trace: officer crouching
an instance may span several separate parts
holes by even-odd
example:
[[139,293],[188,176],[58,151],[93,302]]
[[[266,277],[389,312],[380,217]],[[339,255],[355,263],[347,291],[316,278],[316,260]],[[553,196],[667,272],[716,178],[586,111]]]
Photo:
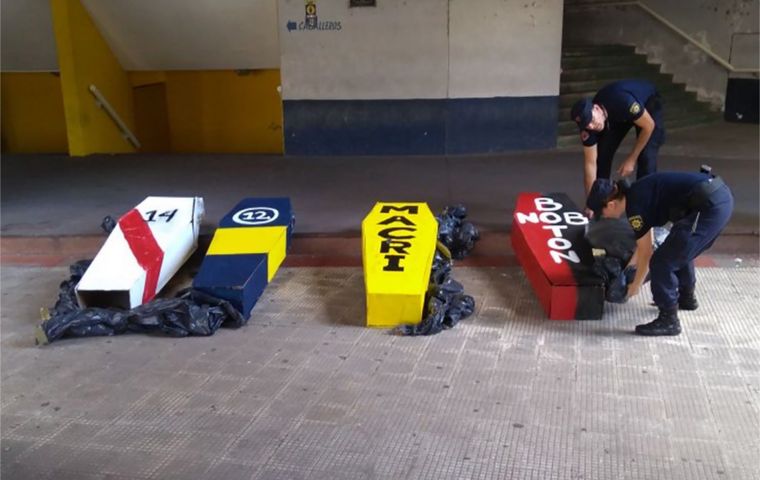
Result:
[[[587,207],[593,211],[595,217],[618,218],[625,214],[636,236],[636,254],[632,260],[637,268],[635,277],[628,287],[627,298],[637,295],[650,269],[653,300],[659,309],[659,315],[650,323],[638,325],[635,330],[636,334],[649,336],[678,335],[681,331],[678,310],[695,310],[699,307],[694,293],[696,281],[693,260],[711,246],[730,219],[734,203],[733,195],[721,178],[711,175],[708,169],[698,173],[684,173],[666,172],[650,174],[630,185],[625,180],[613,182],[608,179],[596,179],[587,198]],[[673,222],[671,232],[663,244],[653,254],[652,239],[652,227],[664,226],[669,221]]]

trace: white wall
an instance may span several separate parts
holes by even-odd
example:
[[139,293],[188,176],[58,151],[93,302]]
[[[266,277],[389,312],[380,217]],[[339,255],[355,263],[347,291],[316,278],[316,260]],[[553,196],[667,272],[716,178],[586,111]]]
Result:
[[540,96],[558,95],[561,59],[563,8],[563,0],[450,0],[450,97]]
[[2,47],[0,54],[0,68],[4,71],[57,71],[58,67],[56,46],[50,4],[50,0],[3,0],[0,4],[0,40]]
[[[288,30],[288,22],[303,23],[305,15],[304,0],[81,0],[125,70],[181,70],[281,68],[284,99],[406,99],[552,95],[558,94],[562,25],[562,0],[378,0],[378,7],[348,8],[348,0],[316,0],[318,22],[340,22],[340,30]],[[2,0],[2,66],[4,70],[57,70],[57,63],[49,0]]]
[[305,19],[305,0],[279,0],[279,21],[281,52],[281,71],[284,99],[382,99],[445,98],[447,91],[447,0],[379,0],[376,7],[348,8],[348,0],[316,0],[318,22],[340,22],[340,30],[287,30],[288,21],[298,24]]
[[191,70],[279,68],[279,49],[277,33],[277,0],[81,0],[121,63],[126,70]]
[[562,34],[562,0],[533,0],[529,2],[512,0],[381,0],[376,7],[350,9],[347,1],[316,0],[318,21],[340,22],[341,30],[292,30],[287,27],[289,21],[299,23],[305,20],[304,0],[279,0],[279,11],[283,93],[284,99],[379,99],[501,97],[558,95]]
[[[277,25],[277,0],[81,0],[125,70],[194,70],[279,68],[279,49]],[[49,0],[2,0],[2,70],[7,71],[49,71],[58,69],[56,47]]]

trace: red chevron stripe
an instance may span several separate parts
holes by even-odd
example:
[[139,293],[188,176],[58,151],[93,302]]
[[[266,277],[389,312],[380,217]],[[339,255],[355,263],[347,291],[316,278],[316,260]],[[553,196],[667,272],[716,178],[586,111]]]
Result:
[[157,285],[164,256],[164,252],[158,244],[148,224],[137,209],[132,209],[119,219],[118,224],[137,262],[146,271],[146,276],[142,300],[143,304],[153,299],[156,294]]

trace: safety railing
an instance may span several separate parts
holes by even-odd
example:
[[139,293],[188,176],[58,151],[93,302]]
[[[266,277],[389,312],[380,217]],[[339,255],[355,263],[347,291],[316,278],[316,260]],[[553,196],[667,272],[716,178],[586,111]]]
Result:
[[692,37],[667,19],[646,5],[639,1],[620,1],[618,2],[599,2],[567,4],[565,8],[586,8],[607,7],[634,6],[639,8],[648,14],[670,30],[680,36],[710,57],[717,63],[732,73],[760,73],[760,69],[756,68],[737,68],[697,40]]
[[136,137],[106,99],[100,92],[95,85],[90,85],[89,90],[95,99],[97,105],[105,111],[121,132],[123,137],[133,145],[137,150],[142,146]]

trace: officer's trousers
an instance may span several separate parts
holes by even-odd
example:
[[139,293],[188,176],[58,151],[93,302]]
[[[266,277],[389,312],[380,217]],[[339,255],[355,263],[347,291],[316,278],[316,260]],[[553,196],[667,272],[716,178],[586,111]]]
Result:
[[[665,142],[665,134],[663,118],[663,111],[659,96],[655,96],[647,102],[645,107],[655,122],[655,128],[648,142],[637,159],[636,180],[657,171],[657,157],[660,146]],[[628,122],[624,123],[610,123],[608,129],[599,135],[597,145],[597,178],[610,179],[613,158],[623,139],[634,124]],[[636,132],[637,138],[641,131],[640,127],[636,126]]]
[[670,233],[666,240],[654,253],[650,262],[651,288],[655,304],[662,309],[674,308],[678,302],[679,292],[693,291],[696,281],[694,269],[694,259],[711,246],[730,219],[734,204],[733,196],[728,186],[724,185],[711,194],[707,203],[674,223]]

